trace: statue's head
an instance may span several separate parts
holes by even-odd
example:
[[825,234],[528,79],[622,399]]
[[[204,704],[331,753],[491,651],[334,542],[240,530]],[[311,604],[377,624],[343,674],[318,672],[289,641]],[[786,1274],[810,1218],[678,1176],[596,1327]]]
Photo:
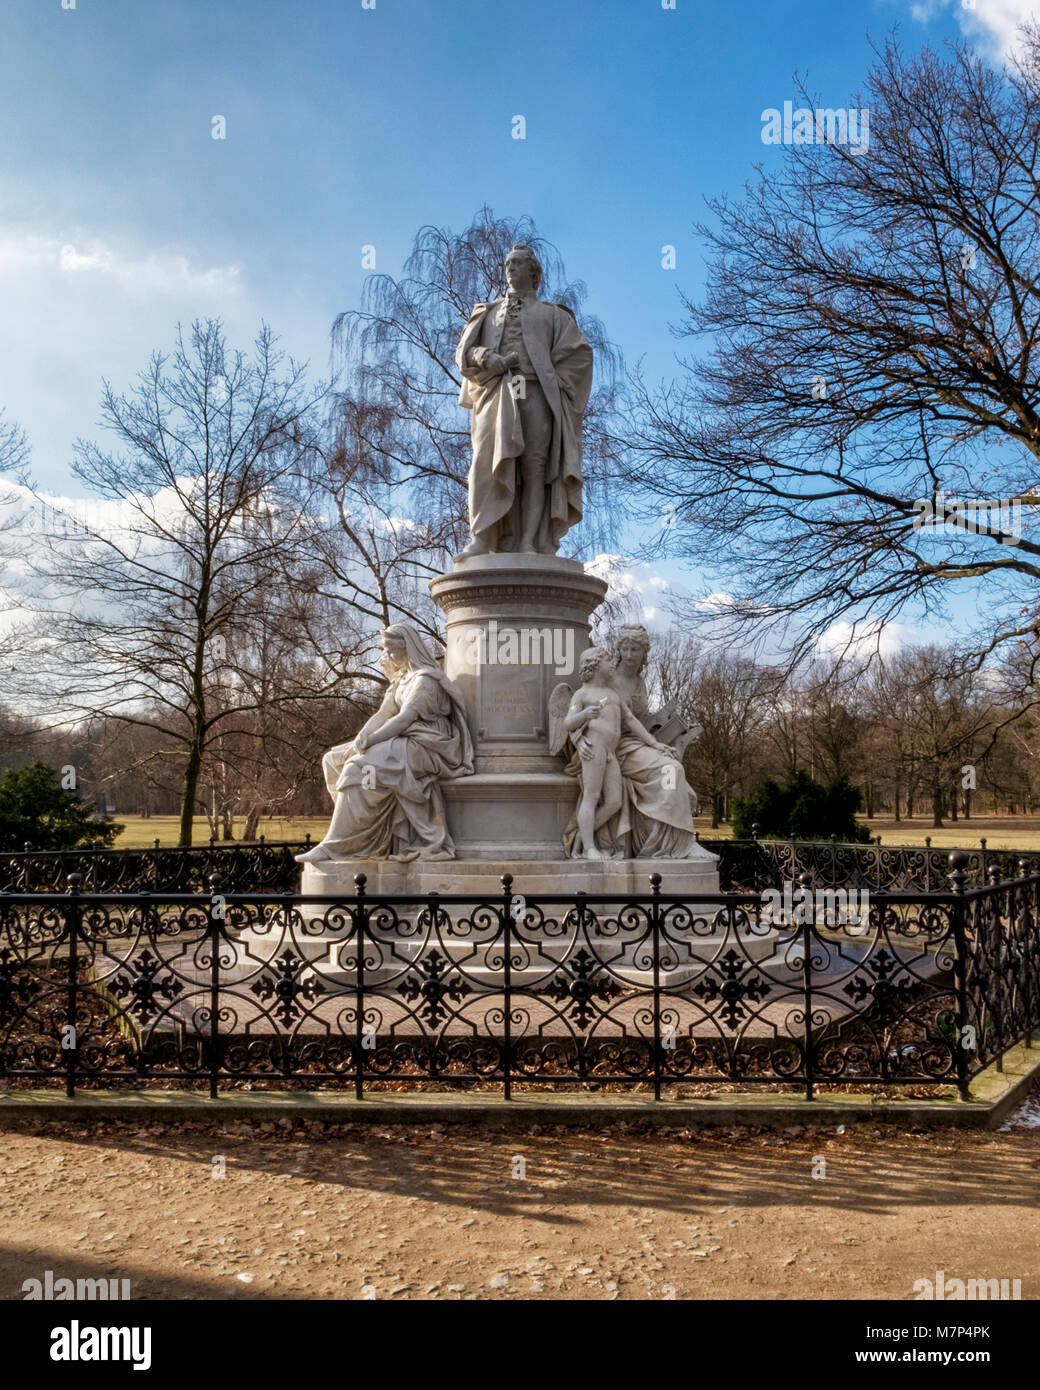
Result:
[[383,668],[391,679],[412,670],[436,665],[436,659],[426,645],[418,631],[409,624],[393,624],[381,631]]
[[650,648],[650,638],[645,626],[634,624],[628,624],[621,627],[618,635],[617,652],[619,663],[631,670],[641,671],[646,661]]
[[385,674],[391,679],[407,670],[407,659],[405,645],[403,639],[384,630],[382,634],[382,657],[381,662]]
[[578,663],[579,670],[583,681],[588,681],[599,673],[607,674],[613,666],[613,659],[610,653],[604,648],[590,647],[581,653]]
[[533,291],[538,293],[543,277],[543,268],[537,256],[530,246],[519,245],[511,248],[505,259],[504,268],[507,282],[513,291],[520,294]]

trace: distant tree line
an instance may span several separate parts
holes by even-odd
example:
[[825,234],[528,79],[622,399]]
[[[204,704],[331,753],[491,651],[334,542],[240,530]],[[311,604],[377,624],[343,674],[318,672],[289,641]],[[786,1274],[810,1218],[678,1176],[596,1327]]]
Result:
[[910,646],[885,659],[816,661],[791,670],[721,651],[691,636],[674,631],[655,641],[647,673],[660,698],[675,698],[688,719],[701,726],[701,733],[684,754],[688,775],[715,827],[732,818],[735,800],[750,797],[767,777],[780,785],[802,772],[824,787],[841,779],[860,791],[865,816],[901,819],[928,814],[936,827],[978,814],[1025,814],[1040,808],[1040,721],[1030,683],[1031,663],[1018,653],[985,672],[964,672],[962,654],[955,646]]

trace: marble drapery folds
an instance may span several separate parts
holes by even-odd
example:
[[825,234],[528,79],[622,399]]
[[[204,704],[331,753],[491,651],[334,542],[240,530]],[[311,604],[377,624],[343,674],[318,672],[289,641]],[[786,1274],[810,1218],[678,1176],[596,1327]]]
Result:
[[364,729],[374,732],[389,721],[404,718],[404,727],[394,736],[357,747],[358,739],[335,747],[324,754],[323,773],[335,806],[331,824],[319,848],[323,857],[341,859],[394,858],[453,858],[456,851],[448,830],[440,782],[473,773],[473,746],[460,691],[436,664],[416,631],[403,623],[387,629],[385,635],[402,643],[405,654],[404,668],[391,681],[379,711]]
[[[472,535],[484,539],[492,551],[508,551],[519,534],[517,463],[525,448],[519,377],[485,372],[476,361],[476,349],[499,350],[506,324],[506,299],[476,305],[462,334],[455,356],[462,378],[459,403],[473,412],[471,427],[473,457],[469,479],[469,510]],[[564,534],[582,518],[582,417],[592,387],[593,351],[569,309],[525,295],[519,321],[529,361],[553,422],[545,465],[545,499],[539,550],[554,555]]]

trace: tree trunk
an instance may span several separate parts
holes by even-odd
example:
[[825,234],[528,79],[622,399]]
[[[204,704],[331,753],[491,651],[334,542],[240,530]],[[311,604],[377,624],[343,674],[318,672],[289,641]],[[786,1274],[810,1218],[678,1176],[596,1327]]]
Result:
[[711,828],[715,829],[719,828],[721,815],[721,805],[722,799],[721,795],[714,795],[712,798],[712,813]]
[[197,732],[191,742],[182,785],[179,844],[182,848],[192,846],[193,830],[193,820],[197,798],[197,792],[202,763],[201,739]]
[[932,792],[932,805],[933,817],[932,824],[933,828],[943,828],[943,795],[940,786],[934,786]]

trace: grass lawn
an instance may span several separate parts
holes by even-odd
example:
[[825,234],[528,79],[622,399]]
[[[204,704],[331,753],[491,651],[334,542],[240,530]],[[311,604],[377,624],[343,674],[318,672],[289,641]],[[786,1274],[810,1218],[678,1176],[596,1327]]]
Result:
[[[117,814],[114,819],[126,827],[115,843],[115,848],[131,848],[152,847],[157,838],[163,847],[177,845],[179,836],[179,816],[153,816],[149,818]],[[302,840],[309,831],[313,840],[320,840],[328,827],[328,817],[295,819],[273,818],[261,822],[260,833],[270,840]],[[193,843],[197,846],[207,844],[209,839],[209,824],[205,817],[195,817]],[[241,835],[242,821],[236,823],[236,835]]]
[[[1040,850],[1040,816],[982,816],[934,830],[929,815],[897,823],[889,818],[875,818],[865,821],[873,835],[881,834],[883,845],[923,845],[926,837],[930,837],[933,846],[941,848],[977,848],[981,837],[985,837],[989,848]],[[141,817],[116,816],[127,827],[116,843],[117,848],[151,847],[157,837],[163,847],[177,845],[179,818],[172,816]],[[261,822],[261,832],[268,840],[302,840],[309,831],[313,841],[321,840],[329,823],[326,817],[307,818],[272,818]],[[696,826],[701,839],[728,839],[732,837],[732,827],[726,823],[712,830],[709,816],[697,816]],[[208,823],[202,816],[195,819],[194,844],[205,845],[209,837]],[[240,821],[235,832],[242,833]]]

